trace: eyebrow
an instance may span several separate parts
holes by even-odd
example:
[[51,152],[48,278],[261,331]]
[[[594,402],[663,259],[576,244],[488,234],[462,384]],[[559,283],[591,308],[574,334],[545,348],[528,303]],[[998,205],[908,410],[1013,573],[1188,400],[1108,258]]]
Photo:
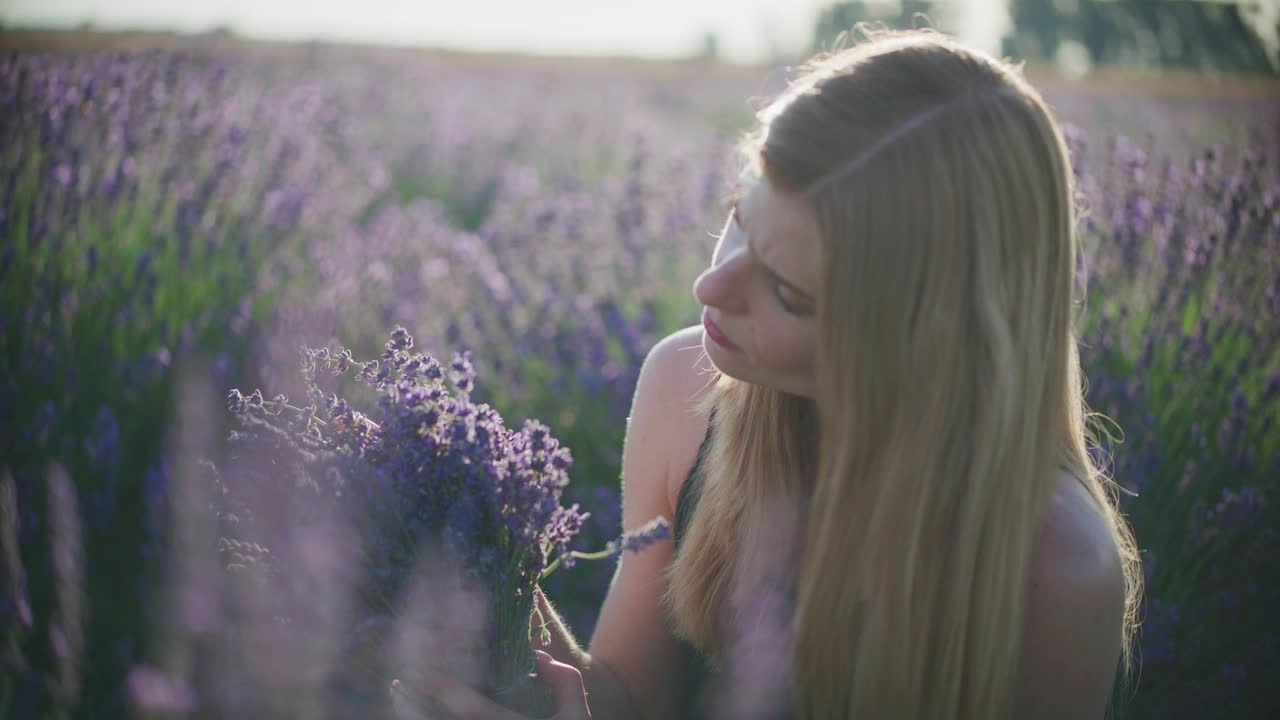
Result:
[[796,284],[791,282],[769,266],[765,264],[760,256],[751,245],[747,229],[741,218],[739,207],[739,187],[735,185],[731,202],[731,216],[733,220],[742,230],[744,235],[748,235],[746,244],[749,252],[753,255],[756,261],[773,280],[785,286],[794,293],[809,302],[813,302],[814,298]]

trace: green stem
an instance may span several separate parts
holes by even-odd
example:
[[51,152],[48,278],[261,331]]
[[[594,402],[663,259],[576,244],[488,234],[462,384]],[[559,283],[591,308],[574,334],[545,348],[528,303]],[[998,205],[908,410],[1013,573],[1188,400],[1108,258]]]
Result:
[[606,558],[614,554],[613,550],[606,549],[600,551],[588,553],[577,551],[571,551],[561,555],[543,570],[539,577],[540,581],[548,577],[560,564],[563,559],[567,556],[571,556],[577,559],[593,560]]
[[548,626],[548,621],[535,601],[533,612],[538,617],[539,631],[539,640],[542,645],[547,647],[551,642],[551,635]]
[[[305,409],[297,407],[287,403],[283,403],[283,408],[294,411],[300,414],[307,412]],[[317,417],[313,417],[314,421],[322,426],[327,426],[328,423],[321,420]]]

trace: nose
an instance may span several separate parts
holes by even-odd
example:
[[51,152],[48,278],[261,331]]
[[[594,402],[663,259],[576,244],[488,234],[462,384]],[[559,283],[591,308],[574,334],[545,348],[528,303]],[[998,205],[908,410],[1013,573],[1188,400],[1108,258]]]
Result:
[[701,305],[719,308],[724,313],[739,314],[746,312],[745,273],[749,262],[745,248],[739,248],[728,252],[697,278],[693,286],[693,293]]

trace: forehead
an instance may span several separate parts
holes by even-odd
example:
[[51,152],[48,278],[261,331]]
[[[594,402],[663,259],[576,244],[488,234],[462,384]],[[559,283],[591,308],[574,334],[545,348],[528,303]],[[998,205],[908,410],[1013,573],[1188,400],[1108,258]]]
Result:
[[820,236],[816,221],[809,206],[800,198],[776,192],[767,181],[748,168],[739,177],[739,212],[744,228],[748,231],[750,244],[762,261],[789,281],[812,293],[817,291],[820,259]]

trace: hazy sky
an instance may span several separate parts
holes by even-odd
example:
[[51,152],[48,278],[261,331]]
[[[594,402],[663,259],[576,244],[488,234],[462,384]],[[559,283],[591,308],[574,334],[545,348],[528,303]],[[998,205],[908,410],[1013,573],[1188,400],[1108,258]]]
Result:
[[[358,0],[343,2],[328,0],[0,0],[0,19],[9,24],[75,26],[87,21],[101,28],[173,29],[193,33],[225,25],[246,36],[287,39],[322,38],[482,50],[518,51],[551,54],[685,56],[697,51],[706,32],[717,33],[722,55],[735,62],[754,62],[766,59],[771,45],[789,54],[803,49],[809,42],[818,9],[831,0],[504,0]],[[997,54],[1007,18],[1003,0],[953,0],[965,12],[956,34],[978,46]]]

